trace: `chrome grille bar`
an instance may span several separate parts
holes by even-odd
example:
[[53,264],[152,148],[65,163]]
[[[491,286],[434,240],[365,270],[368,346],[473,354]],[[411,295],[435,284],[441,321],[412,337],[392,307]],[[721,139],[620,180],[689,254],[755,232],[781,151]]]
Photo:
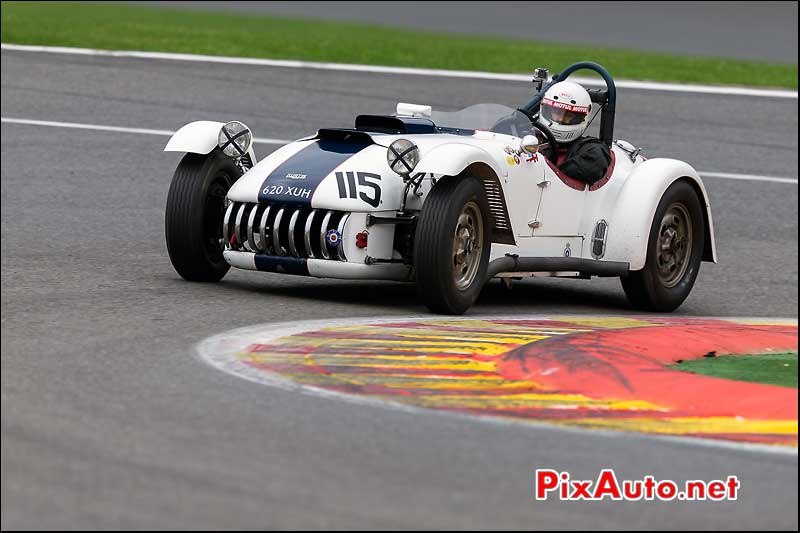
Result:
[[327,211],[323,218],[320,230],[320,238],[321,252],[324,259],[330,259],[330,255],[327,249],[326,235],[328,230],[328,225],[332,216],[333,212],[331,211]]
[[298,207],[292,214],[290,218],[288,230],[288,245],[291,255],[295,257],[299,257],[299,255],[295,241],[295,229],[298,218],[300,214],[300,210]]
[[[349,218],[350,214],[346,213],[340,220],[337,229],[340,235],[344,236],[344,230],[346,223]],[[341,238],[336,248],[337,254],[340,261],[347,261],[344,251],[344,246]]]
[[314,218],[316,214],[316,210],[312,210],[307,217],[304,229],[304,242],[307,254],[309,258],[315,258],[315,257],[311,243],[311,229]]
[[236,215],[234,231],[236,239],[236,245],[241,246],[246,239],[242,234],[242,228],[241,223],[247,204],[242,203]]
[[223,225],[223,235],[225,242],[224,241],[225,246],[229,246],[231,236],[230,227],[230,221],[235,204],[232,201],[228,206],[224,216]]
[[261,219],[259,223],[259,227],[260,243],[258,243],[258,247],[260,251],[264,252],[268,252],[268,244],[269,240],[266,226],[271,208],[268,204],[262,215]]
[[275,219],[273,223],[272,234],[272,238],[274,250],[275,255],[282,256],[286,255],[285,251],[282,249],[279,235],[280,223],[282,219],[284,212],[284,208],[280,208],[277,213]]
[[252,252],[257,252],[257,246],[255,241],[255,237],[254,226],[256,215],[258,211],[259,206],[255,205],[251,210],[248,218],[247,227],[247,239],[245,247]]

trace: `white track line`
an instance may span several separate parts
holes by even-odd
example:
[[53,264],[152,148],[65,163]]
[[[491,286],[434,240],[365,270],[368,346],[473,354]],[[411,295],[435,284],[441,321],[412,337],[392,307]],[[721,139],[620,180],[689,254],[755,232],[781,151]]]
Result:
[[[135,128],[67,122],[47,121],[28,119],[1,117],[0,122],[4,123],[78,129],[154,135],[163,136],[171,136],[175,131],[140,128]],[[703,178],[713,178],[793,184],[798,185],[798,179],[781,177],[755,175],[697,171]],[[261,138],[256,137],[253,142],[260,144],[282,145],[291,142],[289,139]]]
[[[531,83],[531,74],[509,74],[474,71],[450,70],[319,62],[201,55],[157,52],[131,51],[25,45],[2,43],[1,50],[63,54],[98,56],[121,58],[152,59],[176,61],[218,63],[273,67],[353,72],[477,79]],[[798,91],[739,87],[650,82],[631,80],[615,80],[617,88],[627,89],[742,96],[753,96],[798,99]],[[588,85],[603,85],[602,79],[571,77],[576,82]]]
[[[169,130],[163,130],[140,128],[135,128],[101,125],[80,123],[49,121],[16,118],[2,117],[0,122],[4,123],[66,128],[89,130],[118,132],[164,136],[171,136],[176,132]],[[257,137],[253,139],[255,143],[281,145],[291,142],[290,140],[269,138],[259,138]]]
[[697,171],[704,178],[715,178],[739,180],[754,181],[761,181],[792,184],[797,185],[798,183],[798,178],[788,178],[769,176],[742,174],[720,173],[713,172]]

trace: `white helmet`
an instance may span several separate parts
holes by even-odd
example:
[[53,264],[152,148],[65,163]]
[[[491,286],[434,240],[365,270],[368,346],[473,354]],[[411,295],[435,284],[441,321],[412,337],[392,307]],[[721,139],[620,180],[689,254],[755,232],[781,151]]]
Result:
[[591,104],[590,94],[580,85],[569,81],[564,81],[555,84],[546,91],[540,106],[540,115],[548,125],[558,143],[572,142],[581,136],[588,127]]

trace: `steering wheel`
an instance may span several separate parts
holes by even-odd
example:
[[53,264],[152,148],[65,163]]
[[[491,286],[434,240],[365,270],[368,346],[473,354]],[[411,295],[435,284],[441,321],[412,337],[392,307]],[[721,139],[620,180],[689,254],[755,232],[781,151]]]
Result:
[[[534,132],[539,139],[539,132],[545,137],[546,143],[541,143],[541,139],[540,137],[539,152],[556,166],[557,164],[556,148],[557,144],[555,137],[549,127],[538,116],[534,122],[533,122]],[[544,147],[545,152],[541,151]]]
[[[555,149],[550,148],[557,146],[554,135],[547,125],[538,117],[533,123],[526,116],[521,113],[515,113],[502,118],[490,129],[494,132],[509,134],[519,137],[529,134],[535,134],[540,141],[539,152],[555,165],[557,162],[556,153]],[[541,142],[543,138],[547,142]],[[542,148],[546,148],[543,153]]]

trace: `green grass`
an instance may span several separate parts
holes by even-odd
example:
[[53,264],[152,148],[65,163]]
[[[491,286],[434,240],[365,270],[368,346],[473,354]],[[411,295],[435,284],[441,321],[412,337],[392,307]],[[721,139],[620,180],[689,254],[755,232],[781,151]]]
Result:
[[553,44],[529,41],[412,31],[360,24],[157,8],[120,4],[91,4],[76,2],[2,2],[2,42],[7,43],[131,50],[157,51],[281,59],[289,59],[497,72],[529,72],[536,66],[548,66],[553,73],[575,61],[590,60],[603,64],[615,77],[643,80],[797,88],[798,66],[723,59],[682,56]]
[[734,380],[770,384],[798,388],[798,352],[794,352],[710,357],[685,361],[671,367],[676,369],[710,376]]

